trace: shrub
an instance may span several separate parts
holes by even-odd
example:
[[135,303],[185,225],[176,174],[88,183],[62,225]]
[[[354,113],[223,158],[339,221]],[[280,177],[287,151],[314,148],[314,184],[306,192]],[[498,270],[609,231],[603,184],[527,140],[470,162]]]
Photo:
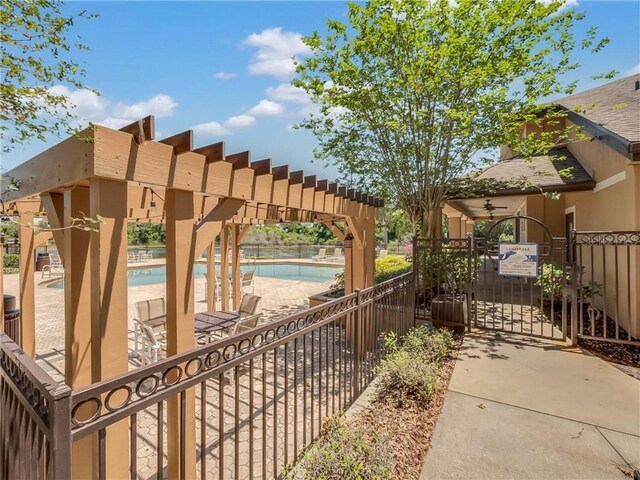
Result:
[[[405,260],[402,256],[394,255],[390,255],[375,260],[375,283],[377,284],[406,273],[412,269],[412,264]],[[331,290],[344,290],[344,272],[341,272],[337,274],[336,273],[334,283],[330,286]]]
[[452,250],[438,250],[424,249],[419,252],[415,268],[418,272],[416,289],[421,292],[425,291],[432,292],[439,288],[443,288],[448,293],[455,295],[467,292],[468,286],[468,255],[467,251]]
[[313,480],[317,479],[336,480],[361,480],[386,479],[390,477],[394,462],[390,451],[388,438],[375,431],[371,432],[348,426],[340,415],[327,420],[322,433],[320,437],[302,453],[295,466],[287,466],[283,474],[283,480]]
[[[538,277],[536,278],[535,285],[540,286],[545,294],[556,303],[562,302],[563,287],[572,283],[572,269],[570,265],[565,265],[555,262],[549,262],[539,266],[538,273]],[[594,297],[601,296],[602,284],[594,281],[590,281],[580,286],[578,294],[582,300],[587,301]],[[584,268],[579,266],[577,272],[580,279],[584,273]]]
[[19,254],[3,254],[3,269],[4,273],[14,273],[18,271],[19,267]]
[[435,391],[439,374],[440,364],[450,353],[453,343],[453,335],[448,329],[436,330],[425,327],[411,329],[400,343],[395,333],[388,334],[385,339],[385,343],[388,353],[381,363],[377,370],[378,376],[378,393],[382,395],[389,394],[412,397],[424,402],[428,402]]
[[375,283],[377,284],[406,273],[412,269],[412,264],[407,261],[402,257],[397,255],[387,255],[386,257],[380,258],[375,260]]

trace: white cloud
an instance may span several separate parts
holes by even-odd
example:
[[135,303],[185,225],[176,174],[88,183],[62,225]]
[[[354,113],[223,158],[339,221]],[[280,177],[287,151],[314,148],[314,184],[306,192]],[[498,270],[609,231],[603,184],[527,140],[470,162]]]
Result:
[[91,121],[101,118],[106,114],[107,108],[107,103],[103,98],[92,91],[87,89],[71,90],[67,87],[63,85],[58,85],[48,89],[52,94],[66,97],[74,115],[78,117],[80,120]]
[[274,87],[268,87],[266,90],[267,95],[271,98],[278,101],[285,101],[303,104],[309,104],[311,100],[308,94],[302,89],[287,83],[282,83]]
[[117,117],[136,119],[142,118],[148,115],[154,115],[160,118],[165,117],[169,117],[173,115],[173,111],[177,104],[169,95],[159,94],[147,100],[130,105],[119,103],[115,106],[113,114]]
[[284,78],[292,76],[295,72],[295,67],[292,57],[299,55],[307,55],[311,53],[310,49],[302,40],[302,35],[295,32],[283,32],[281,26],[276,28],[266,29],[259,33],[253,33],[245,39],[244,44],[258,49],[254,55],[248,68],[250,73],[254,75],[268,75],[280,78]]
[[256,105],[247,111],[246,113],[250,115],[257,116],[263,115],[266,116],[277,116],[281,115],[284,111],[283,106],[279,103],[275,102],[265,99],[263,99]]
[[242,114],[237,116],[233,116],[229,118],[225,121],[224,126],[231,129],[238,129],[247,128],[253,126],[256,122],[256,118],[250,115]]
[[213,77],[216,79],[225,80],[229,80],[233,79],[237,77],[237,74],[233,72],[228,72],[220,71],[215,73],[214,72]]
[[[557,11],[557,13],[561,12],[568,9],[575,8],[579,6],[579,4],[578,0],[564,0],[562,5]],[[540,2],[546,5],[547,5],[556,0],[537,0]]]
[[218,122],[214,121],[211,122],[203,123],[193,126],[192,128],[195,133],[206,136],[223,136],[228,135],[232,133],[229,129],[226,128]]
[[639,63],[624,73],[624,76],[628,76],[633,75],[640,74],[640,63]]

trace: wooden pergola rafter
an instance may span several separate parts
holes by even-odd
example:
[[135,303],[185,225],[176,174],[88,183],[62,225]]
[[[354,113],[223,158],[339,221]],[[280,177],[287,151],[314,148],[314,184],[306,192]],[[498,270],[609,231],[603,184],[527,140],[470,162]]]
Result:
[[[252,161],[249,150],[227,155],[223,141],[194,149],[194,132],[186,131],[155,142],[152,115],[117,130],[97,125],[65,140],[3,175],[2,198],[5,205],[11,204],[21,221],[20,286],[22,349],[35,356],[34,250],[44,237],[25,225],[41,212],[45,212],[65,268],[65,379],[75,389],[122,373],[128,370],[127,225],[130,221],[166,223],[166,253],[167,355],[173,355],[194,348],[194,262],[208,249],[208,299],[211,310],[215,307],[214,240],[221,236],[222,309],[229,309],[229,259],[227,253],[231,249],[233,307],[240,301],[240,243],[252,225],[285,222],[317,222],[326,224],[345,245],[345,292],[374,285],[375,211],[384,204],[380,199],[282,166],[273,166],[270,159]],[[180,470],[179,435],[195,436],[193,392],[188,392],[185,423],[181,425],[177,402],[168,404],[169,476],[175,478]],[[122,422],[107,428],[105,444],[109,458],[106,477],[127,477],[127,424]],[[96,439],[89,437],[74,444],[74,459],[79,459],[73,470],[80,476],[91,477],[96,465],[85,460],[94,457]],[[71,219],[85,216],[104,219],[96,231],[71,228]],[[187,470],[196,464],[193,458],[184,459]],[[344,231],[335,226],[336,221],[348,225]],[[15,188],[6,188],[9,181]]]

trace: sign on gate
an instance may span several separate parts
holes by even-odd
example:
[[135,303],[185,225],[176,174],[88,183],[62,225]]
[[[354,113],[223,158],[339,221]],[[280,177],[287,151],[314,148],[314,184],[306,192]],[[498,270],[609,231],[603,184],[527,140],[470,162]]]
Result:
[[538,249],[538,244],[534,243],[519,243],[513,244],[499,243],[499,275],[507,276],[528,277],[537,278],[539,254]]

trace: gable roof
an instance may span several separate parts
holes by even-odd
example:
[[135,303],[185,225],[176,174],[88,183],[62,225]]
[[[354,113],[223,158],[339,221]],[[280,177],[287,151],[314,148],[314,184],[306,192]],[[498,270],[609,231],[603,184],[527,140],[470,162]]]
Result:
[[[499,182],[513,182],[527,185],[526,189],[530,188],[548,190],[555,190],[559,187],[567,187],[584,186],[593,187],[595,181],[570,151],[566,148],[557,148],[550,151],[548,155],[541,155],[528,159],[517,157],[499,162],[485,169],[477,178],[481,180],[495,180]],[[560,173],[566,170],[566,174]]]
[[617,150],[621,147],[624,151],[620,152],[633,159],[633,153],[640,152],[640,89],[635,88],[640,80],[640,74],[636,74],[555,101],[554,103],[569,111],[569,120],[586,128],[586,132],[597,137]]
[[487,196],[496,196],[534,194],[544,192],[580,191],[593,189],[595,182],[591,176],[577,159],[566,147],[551,149],[548,155],[539,155],[528,159],[521,157],[516,157],[498,162],[490,166],[472,179],[470,184],[462,186],[459,192],[453,194],[453,199],[479,198]]

